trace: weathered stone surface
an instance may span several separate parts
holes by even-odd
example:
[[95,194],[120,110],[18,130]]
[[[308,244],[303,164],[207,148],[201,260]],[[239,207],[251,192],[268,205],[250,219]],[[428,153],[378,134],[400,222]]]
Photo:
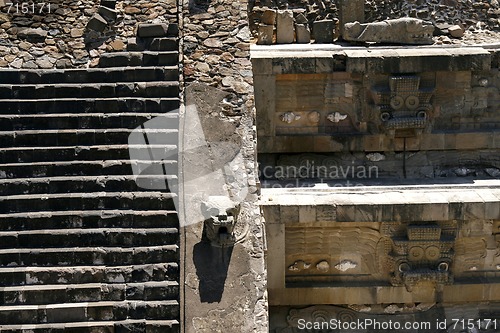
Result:
[[277,15],[277,22],[276,26],[277,32],[276,43],[280,44],[284,44],[293,43],[294,39],[294,27],[293,12],[289,10],[278,10]]
[[313,24],[313,34],[315,42],[316,43],[332,43],[334,34],[335,25],[333,20],[323,20],[319,21],[315,21]]
[[108,24],[106,20],[100,15],[98,14],[94,14],[92,18],[88,21],[87,28],[94,31],[101,32],[102,32],[107,28]]
[[111,9],[115,9],[116,5],[116,0],[101,0],[100,3],[101,6],[104,6]]
[[261,19],[261,23],[268,25],[274,25],[276,22],[276,10],[266,9],[262,14]]
[[42,29],[35,29],[27,28],[29,29],[24,29],[19,31],[17,35],[20,39],[25,39],[29,42],[35,43],[42,42],[44,41],[47,36],[48,32]]
[[411,18],[400,18],[402,19],[387,20],[380,22],[362,24],[358,22],[344,24],[344,33],[343,37],[345,40],[357,42],[386,43],[419,44],[433,44],[432,39],[434,28],[431,22],[427,22],[419,19]]
[[310,43],[311,39],[310,29],[309,28],[307,24],[295,24],[296,37],[297,43]]
[[109,22],[113,22],[116,21],[117,17],[117,13],[116,10],[110,8],[105,6],[100,6],[98,10],[98,13],[105,19]]
[[258,39],[257,43],[260,44],[266,45],[273,44],[274,27],[275,26],[271,25],[260,24],[258,29]]
[[165,23],[159,24],[142,23],[138,25],[137,32],[137,36],[142,38],[153,37],[162,37],[167,36],[168,28],[168,24]]
[[344,24],[351,22],[356,22],[365,23],[365,0],[339,0],[339,26],[341,31],[340,33],[341,37],[344,33]]
[[448,26],[448,31],[451,36],[455,38],[460,38],[464,36],[464,29],[458,25],[454,25],[449,27]]

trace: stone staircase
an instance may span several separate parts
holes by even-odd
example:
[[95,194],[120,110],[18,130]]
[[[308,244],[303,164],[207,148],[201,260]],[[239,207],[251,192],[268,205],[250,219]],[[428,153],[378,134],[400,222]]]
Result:
[[[169,147],[152,145],[149,149],[176,149],[178,129],[179,85],[177,38],[166,36],[141,40],[145,50],[104,54],[98,68],[65,70],[20,70],[0,69],[0,332],[179,332],[179,240],[178,219],[173,202],[175,194],[139,188],[132,173],[132,165],[149,162],[129,159],[128,137],[132,130],[156,116],[163,115],[172,123],[167,129],[142,129],[147,136],[156,135],[173,142]],[[173,172],[167,175],[141,175],[142,181],[154,183],[177,178]],[[175,169],[176,161],[163,161],[170,164],[169,170]]]

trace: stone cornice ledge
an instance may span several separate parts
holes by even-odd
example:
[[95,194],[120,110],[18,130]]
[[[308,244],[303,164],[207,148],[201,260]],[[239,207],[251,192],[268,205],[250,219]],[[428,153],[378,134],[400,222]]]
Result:
[[262,189],[261,206],[269,223],[303,223],[358,222],[411,221],[438,221],[480,219],[500,220],[500,183],[497,179],[496,180],[478,181],[472,184],[451,186],[444,185],[424,186],[384,186],[351,188],[268,188]]
[[394,47],[390,48],[382,47],[343,47],[339,45],[320,45],[311,44],[307,45],[266,46],[251,45],[251,58],[255,74],[305,74],[326,73],[339,71],[364,74],[369,73],[413,73],[431,71],[486,71],[491,69],[492,55],[488,50],[482,47]]

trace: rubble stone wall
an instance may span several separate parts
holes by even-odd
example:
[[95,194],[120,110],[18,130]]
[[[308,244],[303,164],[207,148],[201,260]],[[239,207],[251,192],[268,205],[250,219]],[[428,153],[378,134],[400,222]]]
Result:
[[[494,32],[500,31],[500,6],[498,0],[418,0],[396,1],[369,0],[365,2],[364,14],[366,22],[372,22],[405,17],[417,18],[429,21],[438,27],[445,28],[451,25],[458,25],[472,32]],[[250,25],[253,36],[258,37],[258,23],[267,23],[262,20],[261,13],[264,8],[279,9],[287,9],[292,11],[297,24],[297,16],[302,13],[307,18],[309,29],[313,30],[313,22],[323,20],[334,20],[338,25],[341,9],[341,0],[322,0],[313,2],[304,0],[277,1],[273,0],[254,0],[251,4]]]
[[[249,229],[246,238],[230,249],[214,247],[204,240],[204,223],[197,223],[185,228],[185,312],[184,316],[185,332],[208,333],[217,331],[268,332],[266,281],[266,269],[264,259],[264,240],[263,225],[257,204],[258,193],[256,171],[254,120],[255,116],[252,68],[250,60],[250,37],[247,1],[218,0],[214,1],[195,0],[189,1],[185,0],[183,4],[181,30],[183,59],[182,63],[185,86],[185,103],[187,107],[196,106],[207,142],[229,142],[238,146],[244,160],[235,167],[238,173],[247,175],[248,195],[242,203],[236,228]],[[200,168],[211,169],[210,160],[200,161]],[[229,179],[229,187],[234,186]]]
[[97,67],[100,55],[106,52],[126,51],[129,38],[135,37],[138,23],[158,23],[177,20],[177,6],[175,0],[144,0],[134,1],[130,0],[116,1],[116,19],[108,23],[101,33],[87,28],[88,23],[98,11],[101,2],[89,0],[75,1],[48,0],[38,2],[35,6],[22,7],[22,1],[17,7],[8,5],[2,6],[0,12],[0,67],[35,69]]

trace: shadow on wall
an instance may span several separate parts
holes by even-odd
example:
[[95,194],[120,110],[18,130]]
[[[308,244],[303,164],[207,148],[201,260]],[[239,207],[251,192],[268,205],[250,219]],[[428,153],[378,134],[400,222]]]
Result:
[[195,14],[206,13],[211,4],[211,0],[189,0],[189,13],[191,14]]
[[209,303],[220,302],[222,297],[233,250],[233,246],[225,247],[216,247],[211,245],[210,241],[203,239],[193,247],[193,261],[196,268],[196,272],[199,282],[199,287],[200,301],[203,303]]

